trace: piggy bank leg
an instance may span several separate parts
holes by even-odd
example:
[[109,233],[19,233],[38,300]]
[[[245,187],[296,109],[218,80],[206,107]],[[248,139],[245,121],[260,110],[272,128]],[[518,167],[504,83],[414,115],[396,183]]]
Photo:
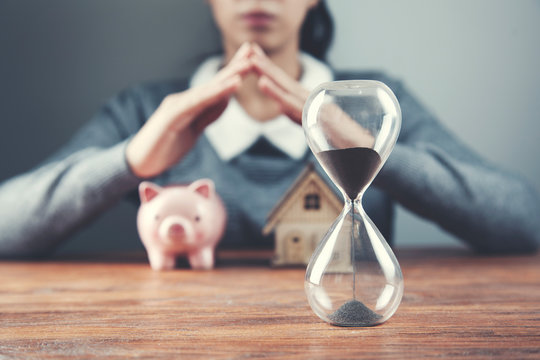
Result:
[[151,251],[153,252],[148,252],[148,256],[150,264],[152,269],[158,271],[166,270],[170,270],[174,269],[176,262],[176,257],[173,255],[164,253],[157,251]]
[[197,251],[190,254],[188,258],[190,264],[193,269],[204,270],[208,270],[213,268],[214,264],[214,247],[206,247],[200,249]]

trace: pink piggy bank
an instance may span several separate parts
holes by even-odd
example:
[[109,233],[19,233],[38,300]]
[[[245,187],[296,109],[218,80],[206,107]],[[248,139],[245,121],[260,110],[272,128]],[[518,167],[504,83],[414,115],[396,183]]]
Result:
[[142,182],[139,187],[139,192],[141,203],[137,217],[137,224],[139,235],[146,249],[151,267],[155,270],[169,270],[174,268],[177,255],[186,254],[192,269],[211,269],[214,265],[214,251],[224,232],[226,221],[226,211],[222,201],[215,191],[214,183],[209,179],[200,179],[188,185],[179,185],[162,187],[150,182]]

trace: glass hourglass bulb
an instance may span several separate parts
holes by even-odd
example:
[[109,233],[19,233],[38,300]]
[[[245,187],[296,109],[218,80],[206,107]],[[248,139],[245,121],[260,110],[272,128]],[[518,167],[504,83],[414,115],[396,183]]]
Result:
[[302,124],[309,147],[323,168],[342,193],[345,201],[344,209],[321,240],[308,265],[305,280],[305,290],[311,308],[323,320],[334,325],[345,326],[372,326],[382,323],[392,316],[401,302],[403,291],[403,277],[398,261],[383,236],[365,212],[361,203],[363,194],[387,159],[395,144],[400,130],[401,112],[398,102],[391,90],[382,82],[367,80],[355,80],[323,83],[311,93],[304,107]]

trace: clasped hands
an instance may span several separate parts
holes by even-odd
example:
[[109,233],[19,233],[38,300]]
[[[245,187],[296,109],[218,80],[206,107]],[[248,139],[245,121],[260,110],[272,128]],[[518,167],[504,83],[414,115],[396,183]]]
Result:
[[206,84],[166,96],[162,102],[145,124],[131,140],[126,149],[126,159],[133,173],[143,179],[158,175],[180,161],[183,156],[190,151],[206,126],[216,120],[226,108],[230,98],[240,86],[246,74],[255,73],[258,77],[257,85],[262,92],[273,99],[280,105],[282,112],[290,117],[295,122],[301,125],[302,110],[309,93],[300,83],[271,61],[257,44],[245,43],[238,50],[232,59]]

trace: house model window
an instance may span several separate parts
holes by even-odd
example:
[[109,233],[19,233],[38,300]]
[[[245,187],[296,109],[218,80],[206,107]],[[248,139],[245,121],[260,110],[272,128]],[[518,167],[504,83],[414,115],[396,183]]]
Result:
[[304,203],[304,208],[307,210],[319,210],[320,208],[320,195],[316,194],[311,193],[313,194],[308,194],[305,196]]

